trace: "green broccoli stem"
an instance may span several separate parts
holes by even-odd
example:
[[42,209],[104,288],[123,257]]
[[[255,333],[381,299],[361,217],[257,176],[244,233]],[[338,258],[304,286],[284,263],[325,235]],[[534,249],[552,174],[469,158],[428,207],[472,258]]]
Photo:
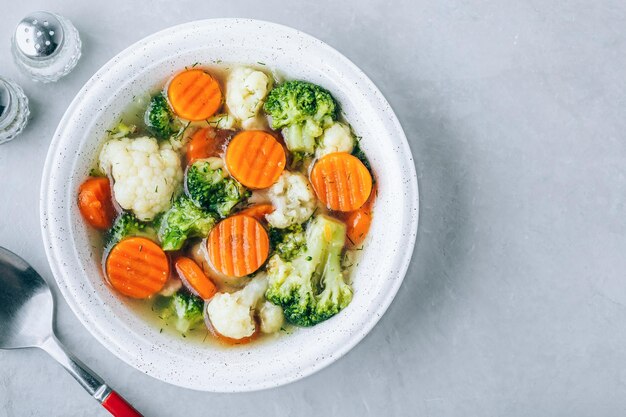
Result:
[[315,152],[316,142],[316,136],[309,135],[303,124],[293,124],[283,129],[282,134],[288,149],[292,152],[301,152],[307,154],[312,154]]

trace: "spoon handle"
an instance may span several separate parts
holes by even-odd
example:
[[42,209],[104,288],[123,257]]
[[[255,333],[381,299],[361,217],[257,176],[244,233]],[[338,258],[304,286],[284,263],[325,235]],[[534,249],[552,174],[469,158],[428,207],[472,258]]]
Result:
[[95,396],[97,400],[101,402],[102,406],[114,416],[117,417],[142,417],[142,415],[137,411],[122,397],[116,392],[109,388],[108,386],[104,385],[106,388],[104,392],[103,400],[101,400]]
[[130,405],[118,394],[105,384],[102,379],[93,372],[67,351],[54,335],[51,335],[39,346],[44,350],[67,370],[81,385],[89,394],[97,400],[115,417],[141,417],[143,416]]

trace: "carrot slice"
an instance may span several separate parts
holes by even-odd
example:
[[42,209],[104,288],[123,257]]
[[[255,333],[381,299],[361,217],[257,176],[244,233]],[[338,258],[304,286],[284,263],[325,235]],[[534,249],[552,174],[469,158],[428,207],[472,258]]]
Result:
[[199,121],[204,120],[215,114],[222,104],[222,94],[219,84],[212,76],[200,69],[190,69],[177,74],[171,81],[168,87],[168,98],[174,112],[181,118],[191,121]]
[[265,215],[270,214],[275,210],[274,206],[268,203],[260,203],[262,204],[257,204],[249,207],[243,210],[238,213],[240,215],[246,215],[254,218],[259,221],[265,221]]
[[239,277],[250,274],[258,269],[265,261],[269,253],[269,239],[266,231],[256,219],[245,215],[236,215],[225,219],[213,228],[208,237],[208,246],[209,258],[214,268],[225,275]]
[[234,132],[230,130],[216,129],[212,127],[208,127],[200,129],[192,135],[191,139],[187,147],[186,158],[188,164],[192,164],[195,160],[221,156],[220,155],[225,147],[225,145]]
[[217,144],[215,130],[209,126],[208,128],[202,128],[194,133],[188,144],[186,155],[187,163],[190,164],[199,159],[204,159],[209,157],[218,156],[219,150]]
[[112,196],[109,178],[99,177],[90,177],[79,187],[78,200],[79,209],[82,215],[88,223],[93,227],[101,230],[105,230],[111,227],[116,214],[112,201]]
[[276,182],[285,168],[286,158],[284,149],[272,135],[266,132],[257,130],[239,132],[229,143],[226,153],[226,165],[231,175],[244,185],[250,188],[267,188]]
[[132,237],[120,241],[111,249],[106,260],[105,268],[108,281],[116,290],[125,295],[133,298],[142,299],[152,296],[163,288],[169,276],[169,262],[166,254],[158,245],[149,239],[138,237]]
[[363,243],[371,226],[372,218],[372,208],[376,195],[375,186],[366,203],[358,209],[354,211],[346,213],[343,218],[348,230],[346,234],[350,246],[354,248]]
[[198,264],[191,259],[186,257],[181,257],[176,260],[175,265],[176,271],[183,282],[197,295],[206,300],[210,299],[217,291],[215,284],[209,279]]
[[346,212],[358,209],[367,201],[372,189],[372,177],[365,165],[353,155],[343,152],[326,154],[314,164],[310,174],[310,180],[319,199],[331,210]]

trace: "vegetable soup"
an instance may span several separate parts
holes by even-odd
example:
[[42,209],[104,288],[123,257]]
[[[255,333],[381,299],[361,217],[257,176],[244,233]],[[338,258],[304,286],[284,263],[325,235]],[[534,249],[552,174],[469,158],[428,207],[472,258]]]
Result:
[[94,168],[77,191],[78,206],[86,224],[99,231],[102,239],[103,274],[109,286],[155,324],[155,332],[171,331],[190,340],[216,341],[227,346],[244,344],[315,325],[329,319],[341,320],[341,312],[352,300],[353,265],[369,231],[376,190],[373,172],[348,121],[340,115],[339,103],[324,87],[300,80],[283,80],[263,66],[238,64],[212,67],[198,65],[182,68],[155,92],[146,92],[146,99],[135,102],[120,122],[106,133]]

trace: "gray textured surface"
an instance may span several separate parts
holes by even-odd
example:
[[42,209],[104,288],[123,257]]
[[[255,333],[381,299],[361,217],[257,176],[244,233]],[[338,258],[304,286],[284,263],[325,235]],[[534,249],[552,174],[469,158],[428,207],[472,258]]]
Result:
[[[0,147],[0,244],[25,256],[42,274],[50,278],[39,231],[38,198],[40,175],[50,137],[67,104],[85,81],[109,58],[136,40],[165,27],[198,18],[239,16],[265,19],[294,26],[331,44],[360,66],[381,89],[396,110],[416,157],[421,193],[420,231],[412,266],[394,304],[369,336],[343,359],[314,376],[285,387],[251,394],[215,395],[184,390],[158,382],[121,363],[94,340],[59,299],[59,335],[73,351],[149,416],[251,415],[423,415],[428,416],[623,415],[626,411],[626,285],[623,272],[626,268],[626,116],[626,3],[621,0],[583,1],[419,1],[285,2],[191,2],[110,0],[99,2],[4,0],[0,24],[0,74],[14,77],[30,95],[34,119],[25,133],[14,142]],[[0,416],[82,416],[107,415],[60,368],[38,351],[0,352]],[[12,26],[27,12],[38,9],[54,10],[74,20],[82,34],[85,54],[75,71],[57,84],[38,86],[21,77],[10,60],[8,41]]]

